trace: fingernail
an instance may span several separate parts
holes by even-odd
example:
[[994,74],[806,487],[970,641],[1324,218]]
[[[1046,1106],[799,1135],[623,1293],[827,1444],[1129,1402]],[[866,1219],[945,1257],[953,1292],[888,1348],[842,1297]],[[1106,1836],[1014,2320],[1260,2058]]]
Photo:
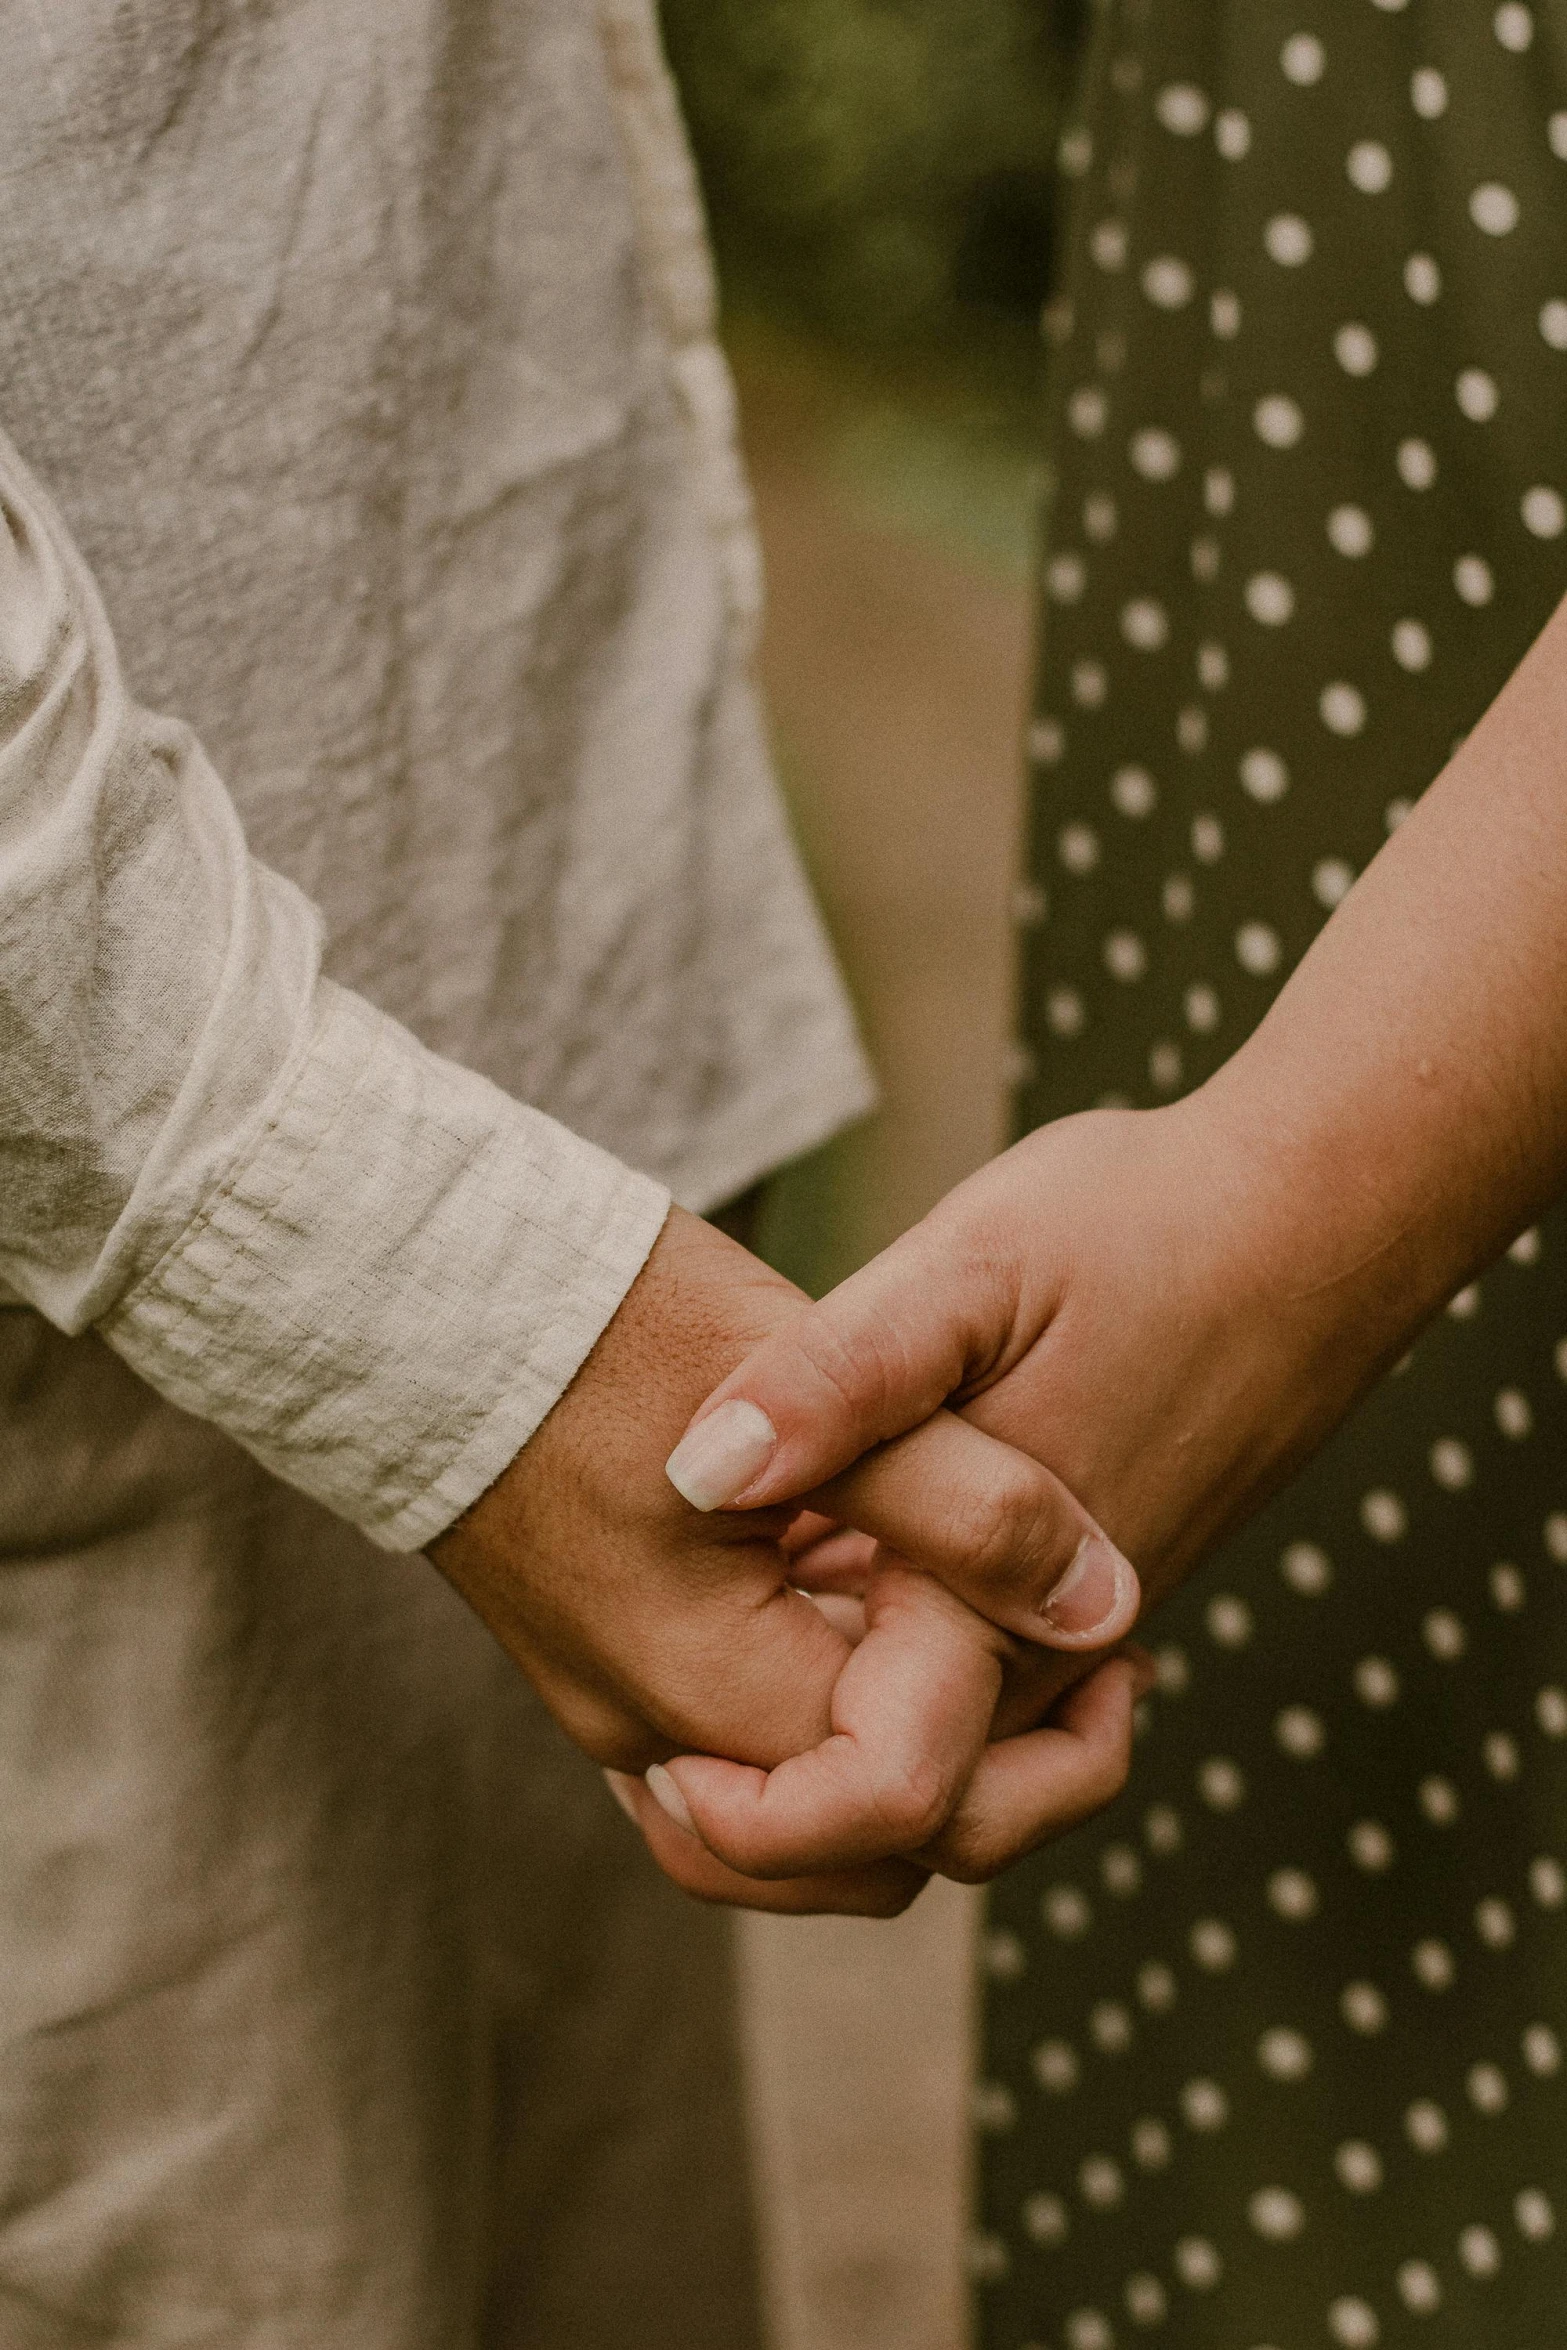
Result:
[[1135,1571],[1128,1560],[1101,1532],[1085,1533],[1064,1576],[1047,1596],[1040,1613],[1053,1630],[1080,1638],[1090,1636],[1122,1612],[1136,1587]]
[[660,1808],[686,1833],[695,1836],[696,1832],[692,1816],[677,1784],[664,1766],[656,1764],[649,1767],[645,1774],[645,1783]]
[[729,1505],[765,1468],[777,1444],[777,1433],[767,1415],[756,1406],[739,1398],[724,1403],[686,1432],[666,1463],[666,1475],[683,1497],[697,1510],[707,1512]]
[[625,1775],[607,1768],[602,1771],[606,1784],[613,1798],[629,1819],[636,1823],[637,1817],[635,1802],[629,1790],[629,1781]]

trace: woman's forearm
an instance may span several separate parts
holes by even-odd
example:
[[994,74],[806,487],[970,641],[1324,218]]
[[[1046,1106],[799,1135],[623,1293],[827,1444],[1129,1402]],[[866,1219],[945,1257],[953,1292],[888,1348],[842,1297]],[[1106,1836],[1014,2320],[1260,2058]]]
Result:
[[1519,1229],[1567,1182],[1567,605],[1562,606],[1495,703],[1329,921],[1254,1035],[1191,1103],[1230,1133],[1280,1219],[1278,1266],[1295,1296],[1319,1299],[1327,1318],[1355,1323],[1369,1343],[1395,1344]]

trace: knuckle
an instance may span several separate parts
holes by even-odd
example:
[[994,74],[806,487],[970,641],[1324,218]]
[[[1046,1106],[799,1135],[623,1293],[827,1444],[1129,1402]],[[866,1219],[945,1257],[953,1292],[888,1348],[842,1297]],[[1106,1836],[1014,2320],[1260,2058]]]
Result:
[[905,1758],[878,1780],[874,1792],[874,1812],[901,1850],[913,1850],[931,1841],[943,1828],[952,1803],[947,1772],[938,1758],[922,1753]]
[[1006,1580],[1039,1553],[1042,1534],[1042,1516],[1037,1477],[1022,1461],[997,1464],[995,1475],[987,1477],[984,1490],[958,1495],[950,1533],[956,1555],[987,1582]]

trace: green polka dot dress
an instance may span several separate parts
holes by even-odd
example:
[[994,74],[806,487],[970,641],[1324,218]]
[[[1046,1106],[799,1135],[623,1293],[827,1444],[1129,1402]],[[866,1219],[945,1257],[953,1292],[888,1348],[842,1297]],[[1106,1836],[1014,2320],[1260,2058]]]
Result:
[[[1024,888],[1020,1111],[1027,1126],[1102,1100],[1157,1103],[1204,1079],[1245,1037],[1319,926],[1512,669],[1567,587],[1567,5],[1466,0],[1110,0],[1094,12],[1081,101],[1061,144],[1070,229],[1052,335],[1030,880]],[[989,1915],[978,2274],[984,2350],[1394,2350],[1557,2350],[1567,2337],[1567,1220],[1554,1218],[1460,1296],[1315,1465],[1155,1623],[1160,1669],[1126,1797],[1001,1885]]]

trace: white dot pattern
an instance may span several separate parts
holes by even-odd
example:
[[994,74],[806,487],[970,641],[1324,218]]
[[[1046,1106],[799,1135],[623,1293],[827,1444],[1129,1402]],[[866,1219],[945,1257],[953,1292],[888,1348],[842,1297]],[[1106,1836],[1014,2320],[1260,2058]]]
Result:
[[[1475,0],[1096,0],[1079,113],[1064,141],[1063,283],[1050,308],[1051,487],[1046,505],[1030,888],[1019,923],[1029,1074],[1018,1097],[1023,1126],[1111,1099],[1150,1106],[1202,1081],[1232,1052],[1567,591],[1567,128],[1559,27],[1545,9]],[[1567,1224],[1553,1216],[1461,1292],[1322,1457],[1159,1618],[1156,1683],[1127,1796],[994,1890],[982,2133],[983,2349],[1368,2350],[1545,2350],[1567,2297]]]

